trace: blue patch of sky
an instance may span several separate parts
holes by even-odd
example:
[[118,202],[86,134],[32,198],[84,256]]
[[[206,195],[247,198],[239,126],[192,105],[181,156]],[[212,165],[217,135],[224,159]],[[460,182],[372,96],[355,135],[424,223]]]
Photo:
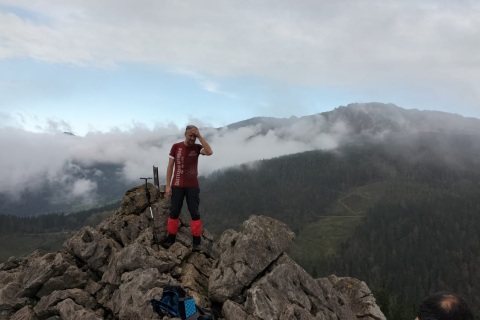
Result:
[[[149,126],[175,124],[181,128],[192,119],[199,119],[207,125],[219,127],[254,117],[263,116],[280,118],[294,116],[298,117],[332,110],[339,106],[357,102],[373,102],[393,103],[405,108],[439,109],[431,105],[418,105],[419,101],[428,100],[432,103],[431,91],[406,85],[400,88],[403,94],[398,93],[399,86],[354,87],[326,86],[304,86],[287,84],[250,77],[236,77],[224,78],[207,76],[195,77],[173,72],[164,68],[130,63],[122,63],[111,69],[93,68],[49,63],[27,59],[7,59],[0,62],[0,111],[10,114],[20,114],[28,118],[63,120],[71,124],[72,128],[82,134],[91,129],[105,131],[113,127],[123,127],[139,123]],[[204,89],[204,81],[214,83],[217,93]]]
[[[53,118],[70,122],[73,128],[89,124],[93,127],[109,128],[123,125],[127,122],[145,123],[151,126],[156,123],[166,124],[174,123],[181,127],[191,119],[201,119],[207,124],[218,127],[257,116],[284,117],[309,115],[330,110],[342,104],[349,104],[354,95],[338,87],[316,87],[287,85],[258,78],[244,77],[218,78],[210,77],[193,77],[179,73],[173,73],[161,68],[138,64],[122,63],[111,69],[104,69],[55,64],[25,59],[0,60],[0,84],[7,84],[0,87],[0,103],[6,110],[29,113],[36,117]],[[204,89],[204,82],[210,82],[215,84],[217,92]]]
[[29,10],[25,8],[15,6],[7,5],[0,5],[0,12],[5,12],[13,14],[22,19],[27,20],[38,23],[45,24],[49,24],[50,20],[47,16],[41,14],[37,11]]
[[[242,118],[242,107],[248,103],[244,99],[206,91],[198,79],[179,74],[168,72],[159,68],[133,64],[121,64],[111,69],[103,69],[54,64],[25,59],[11,59],[0,61],[0,101],[2,111],[26,113],[39,117],[63,119],[69,121],[80,121],[93,123],[96,118],[103,118],[102,124],[111,126],[127,121],[149,123],[164,123],[179,122],[182,127],[191,118],[211,120],[214,125],[221,125],[222,120],[229,122],[228,116],[235,118],[236,113]],[[250,91],[248,99],[253,99]]]

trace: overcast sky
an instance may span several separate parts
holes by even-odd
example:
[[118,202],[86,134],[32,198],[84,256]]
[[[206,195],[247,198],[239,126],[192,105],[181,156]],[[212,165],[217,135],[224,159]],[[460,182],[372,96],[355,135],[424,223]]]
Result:
[[80,136],[92,131],[108,132],[113,128],[129,130],[141,122],[151,129],[171,125],[182,126],[192,121],[217,127],[256,116],[300,116],[329,110],[348,103],[374,101],[397,104],[402,107],[446,111],[480,118],[480,1],[427,0],[423,1],[355,0],[333,1],[311,0],[276,0],[252,1],[206,0],[202,1],[122,0],[0,0],[0,125],[23,128],[31,131],[68,130]]
[[[165,153],[169,146],[143,150],[130,160],[125,152],[134,150],[132,144],[142,140],[178,134],[187,123],[194,123],[203,127],[218,127],[257,116],[289,117],[316,114],[350,103],[375,101],[395,104],[406,109],[437,110],[480,118],[480,1],[452,0],[354,0],[334,1],[312,0],[246,0],[242,1],[216,0],[167,1],[159,0],[0,0],[0,120],[2,157],[0,175],[2,181],[24,183],[17,173],[19,160],[32,165],[31,153],[40,164],[31,174],[53,173],[69,159],[83,156],[120,158],[132,167],[153,163],[147,156],[157,157],[152,151]],[[245,159],[227,153],[226,140],[218,140],[215,150],[225,150],[225,155],[217,160],[229,164],[255,157],[250,153],[242,153]],[[286,150],[302,151],[313,146],[293,144],[278,151],[275,147],[253,154],[258,158],[278,155]],[[74,148],[55,134],[68,131],[86,139]],[[230,145],[247,132],[235,132],[239,135],[219,135],[214,138],[230,138]],[[28,146],[5,154],[2,150],[11,150],[19,144]],[[324,136],[327,147],[335,145],[335,140]],[[55,160],[49,159],[56,154],[63,154]],[[257,150],[266,144],[258,141]],[[93,187],[87,181],[80,186]]]

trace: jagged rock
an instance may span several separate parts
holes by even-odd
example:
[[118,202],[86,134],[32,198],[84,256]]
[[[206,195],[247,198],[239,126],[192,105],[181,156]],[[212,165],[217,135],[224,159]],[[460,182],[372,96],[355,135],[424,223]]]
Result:
[[91,295],[84,291],[80,289],[67,289],[69,290],[55,291],[51,295],[42,297],[38,303],[34,308],[34,312],[40,317],[46,317],[58,313],[58,304],[67,299],[72,300],[75,304],[91,310],[96,308],[98,303]]
[[339,291],[346,299],[352,310],[358,318],[369,320],[385,320],[385,317],[376,303],[376,301],[372,293],[364,281],[348,277],[338,277],[334,275],[327,278],[333,285],[335,289]]
[[247,299],[245,303],[245,308],[248,314],[252,315],[257,319],[289,319],[293,317],[295,319],[315,319],[336,320],[338,316],[333,310],[341,311],[341,318],[346,320],[355,319],[355,315],[347,310],[342,310],[341,306],[334,300],[327,301],[322,287],[298,265],[293,262],[279,264],[269,273],[254,284],[247,292]]
[[19,293],[21,290],[22,285],[18,282],[13,281],[5,284],[0,288],[0,311],[5,310],[9,311],[14,310],[20,308],[28,303],[30,299],[23,297],[19,297]]
[[[20,266],[15,267],[12,263],[5,268],[6,263],[3,270],[0,273],[0,310],[9,310],[13,309],[18,308],[25,304],[25,298],[21,299],[17,295],[20,290],[21,286],[17,279],[18,279],[20,273],[18,269]],[[10,257],[9,261],[13,259]]]
[[202,254],[194,254],[187,258],[181,268],[180,279],[183,287],[194,297],[196,302],[200,307],[210,309],[211,304],[206,295],[199,294],[208,288],[208,280],[212,269],[213,259],[209,258]]
[[137,269],[150,268],[156,268],[161,272],[165,272],[171,269],[176,265],[180,263],[181,261],[177,259],[167,251],[156,251],[149,247],[143,246],[137,243],[135,243],[124,248],[114,255],[110,261],[102,278],[102,282],[113,284],[120,284],[120,278],[123,273]]
[[180,285],[195,298],[197,305],[216,315],[217,319],[234,320],[240,319],[251,320],[270,319],[274,320],[315,319],[331,320],[370,319],[381,320],[385,319],[366,284],[356,279],[331,277],[319,279],[314,279],[284,253],[295,237],[293,232],[283,223],[265,216],[252,216],[245,222],[241,231],[228,230],[213,244],[213,237],[204,229],[202,236],[203,252],[192,253],[191,248],[192,237],[187,218],[182,217],[176,243],[167,250],[157,245],[155,240],[165,237],[169,203],[152,185],[148,185],[151,196],[151,206],[155,219],[151,219],[144,186],[139,186],[128,191],[120,208],[95,228],[85,226],[65,242],[62,251],[45,254],[37,251],[23,258],[11,258],[0,266],[0,320],[22,319],[41,320],[66,319],[105,319],[109,320],[138,319],[162,319],[154,311],[150,303],[151,298],[160,299],[165,285]]
[[[151,218],[150,213],[140,215],[138,214],[128,213],[121,210],[118,210],[115,214],[103,221],[98,227],[101,232],[116,241],[122,246],[126,246],[137,240],[139,236],[143,234],[145,230],[152,227],[154,222]],[[155,212],[155,217],[160,218],[158,214],[156,206],[152,206],[152,212]],[[151,231],[148,238],[152,239]],[[166,220],[163,216],[161,220]]]
[[219,259],[222,253],[228,250],[229,247],[231,247],[232,243],[234,244],[236,240],[235,239],[238,233],[234,230],[230,229],[224,231],[218,240],[213,244],[212,249],[212,254],[214,258]]
[[84,288],[88,282],[89,278],[87,274],[79,269],[78,266],[70,265],[65,272],[65,273],[60,276],[51,278],[46,281],[41,288],[37,294],[38,297],[42,297],[50,294],[54,291],[58,290],[62,290],[74,288]]
[[243,307],[239,304],[230,300],[228,300],[224,302],[222,309],[222,313],[226,320],[240,319],[249,320],[254,320],[254,318],[246,313]]
[[72,299],[68,298],[68,299],[61,301],[56,307],[60,316],[62,320],[75,320],[79,319],[86,320],[101,320],[104,318],[91,310],[85,308],[75,303]]
[[356,318],[352,316],[356,316],[347,300],[340,292],[335,289],[330,281],[326,278],[320,278],[315,280],[323,292],[323,295],[333,313],[337,315],[339,319],[343,319]]
[[39,291],[48,280],[53,277],[57,277],[63,275],[70,266],[75,263],[73,257],[64,252],[61,251],[57,253],[48,253],[43,256],[32,259],[18,275],[17,282],[21,284],[21,288],[17,293],[17,297],[35,298],[35,297]]
[[105,271],[109,261],[122,247],[115,240],[106,237],[97,230],[88,226],[81,229],[70,238],[66,240],[63,246],[68,252],[76,257],[86,264],[90,269],[101,274]]
[[168,274],[162,274],[155,268],[143,270],[140,269],[130,272],[124,273],[121,278],[121,284],[118,290],[114,291],[111,300],[105,305],[110,309],[121,319],[158,319],[158,315],[155,314],[150,304],[150,299],[155,298],[160,299],[162,294],[162,288],[169,284],[180,284]]
[[237,233],[228,232],[224,235],[229,241],[220,240],[222,253],[221,253],[217,264],[212,271],[209,281],[209,297],[212,301],[219,302],[223,302],[241,294],[244,288],[250,285],[252,281],[289,247],[294,238],[294,234],[284,223],[265,216],[251,216],[243,225],[244,231]]
[[6,271],[9,270],[18,268],[26,264],[27,260],[26,258],[11,257],[6,261],[8,262],[0,264],[0,270]]
[[33,310],[30,306],[24,306],[24,307],[15,313],[10,319],[11,320],[37,320],[38,318]]
[[99,291],[102,289],[102,285],[90,279],[88,279],[88,281],[84,289],[84,291],[88,292],[89,294],[94,295]]
[[[131,189],[127,191],[122,200],[122,203],[118,214],[139,215],[147,209],[148,205],[148,200],[146,196],[145,185],[141,185]],[[156,187],[153,184],[149,183],[147,185],[148,191],[150,195],[150,203],[154,205],[160,197],[160,193]]]

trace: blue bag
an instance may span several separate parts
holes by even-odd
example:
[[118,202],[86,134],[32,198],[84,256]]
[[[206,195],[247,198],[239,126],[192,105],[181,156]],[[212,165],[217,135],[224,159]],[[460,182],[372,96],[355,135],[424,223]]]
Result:
[[185,320],[214,320],[214,317],[206,314],[201,308],[196,305],[193,297],[188,295],[186,291],[180,286],[166,286],[163,291],[161,300],[153,299],[150,301],[154,309],[159,315],[163,316],[167,315]]

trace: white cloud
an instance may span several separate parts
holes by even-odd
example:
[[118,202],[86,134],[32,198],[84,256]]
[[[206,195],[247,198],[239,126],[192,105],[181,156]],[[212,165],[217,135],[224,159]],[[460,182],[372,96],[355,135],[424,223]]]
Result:
[[450,75],[459,79],[478,79],[480,43],[476,41],[480,36],[480,4],[473,1],[461,1],[454,5],[451,1],[378,1],[374,0],[330,2],[320,1],[265,1],[229,2],[214,0],[198,2],[192,1],[143,1],[139,3],[127,1],[42,1],[1,1],[12,7],[19,7],[48,18],[37,22],[5,8],[0,16],[0,35],[4,39],[0,54],[3,58],[27,56],[56,63],[90,64],[110,66],[120,61],[141,62],[188,69],[198,73],[229,76],[250,75],[296,82],[319,83],[355,83],[359,81],[381,83],[386,80],[393,82],[402,79],[435,79],[440,76]]
[[19,129],[9,128],[0,128],[0,148],[2,151],[2,156],[0,159],[0,192],[15,195],[20,191],[29,189],[34,190],[40,186],[43,181],[53,179],[57,176],[68,157],[68,142],[62,136],[47,134],[36,134]]
[[[160,178],[164,180],[169,151],[173,143],[183,140],[184,128],[159,127],[152,130],[140,125],[128,131],[115,130],[107,133],[91,133],[82,138],[58,133],[34,133],[12,128],[0,128],[0,149],[5,151],[6,156],[0,157],[0,192],[14,195],[26,190],[35,191],[46,181],[64,184],[70,195],[86,197],[96,191],[96,183],[85,178],[86,172],[99,177],[103,174],[96,169],[84,169],[97,163],[109,163],[123,165],[122,177],[127,181],[138,182],[139,177],[151,174],[153,165],[159,167]],[[247,162],[279,156],[318,148],[331,149],[336,147],[344,132],[339,131],[323,132],[326,128],[321,125],[325,120],[319,115],[312,121],[305,120],[292,128],[278,128],[264,133],[260,133],[260,126],[244,127],[237,130],[224,128],[220,129],[202,129],[202,133],[214,150],[214,155],[210,157],[201,157],[199,164],[200,174],[207,175],[213,171]],[[194,121],[201,129],[203,124]]]
[[239,98],[235,94],[222,91],[219,84],[215,82],[211,81],[203,81],[202,83],[203,89],[211,93],[222,95],[228,97],[232,99],[236,99]]
[[87,198],[95,191],[97,187],[96,183],[90,180],[86,179],[79,179],[73,183],[73,186],[71,191],[71,195],[74,197],[87,197]]

